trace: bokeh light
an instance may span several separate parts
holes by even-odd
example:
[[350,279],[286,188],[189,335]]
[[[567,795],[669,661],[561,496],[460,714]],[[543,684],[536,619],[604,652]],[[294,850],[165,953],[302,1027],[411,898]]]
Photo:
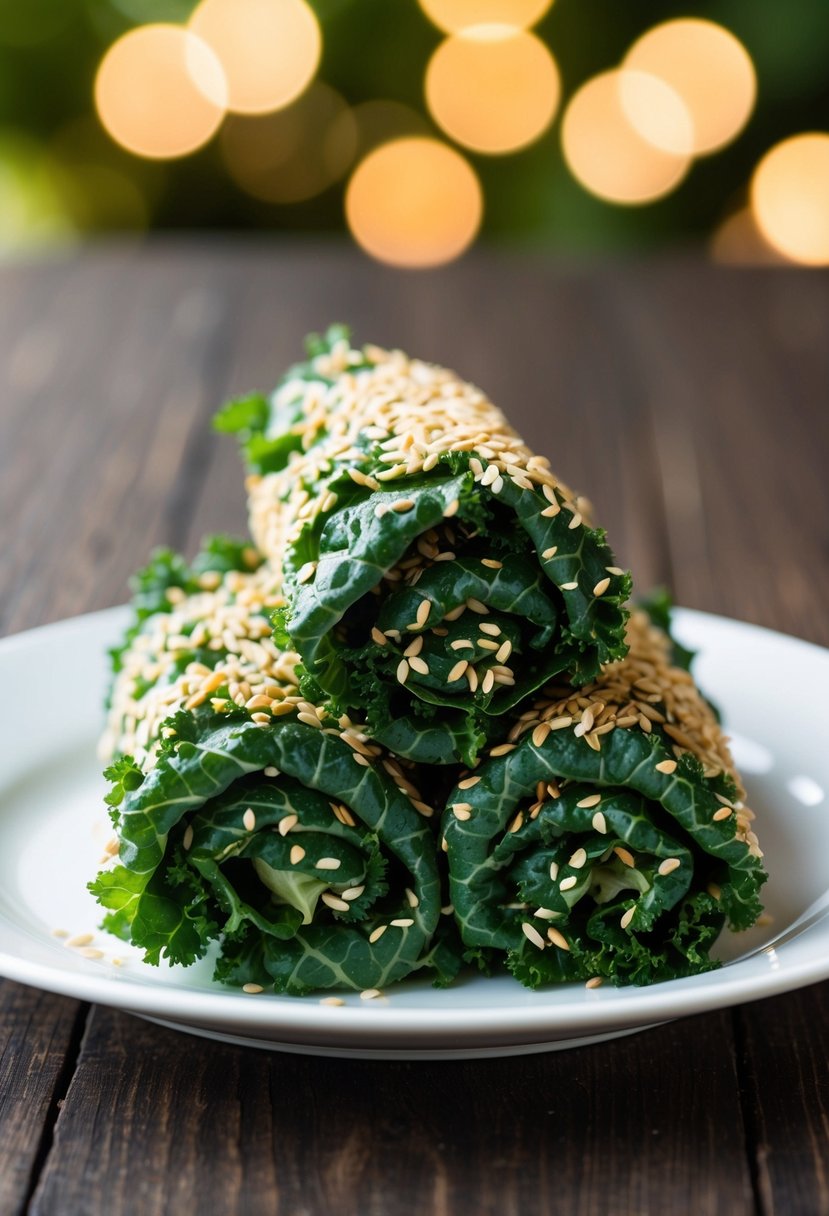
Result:
[[535,141],[549,126],[557,108],[560,95],[559,73],[550,51],[534,34],[500,25],[477,25],[459,34],[448,37],[438,47],[428,65],[425,82],[427,104],[435,120],[455,141],[479,152],[494,154],[513,152]]
[[114,140],[133,153],[152,159],[166,159],[184,156],[196,150],[212,137],[224,117],[225,83],[221,65],[211,49],[192,33],[174,25],[154,24],[136,28],[125,34],[109,47],[99,67],[95,82],[95,103],[101,123]]
[[220,134],[220,144],[230,176],[249,194],[269,202],[292,203],[314,197],[344,175],[355,158],[358,140],[356,119],[340,94],[323,82],[314,82],[293,105],[267,115],[255,116],[232,115],[226,121]]
[[[693,142],[690,150],[696,155],[713,152],[733,140],[746,124],[754,107],[757,88],[755,71],[749,54],[740,41],[725,28],[708,20],[685,18],[666,22],[648,31],[634,43],[624,60],[623,67],[657,76],[672,88],[686,105],[693,123]],[[683,154],[689,150],[683,145],[657,144],[665,150]],[[635,116],[632,120],[647,140],[653,138],[648,125],[640,126]]]
[[191,16],[189,28],[211,47],[220,61],[227,79],[228,107],[231,111],[250,114],[265,113],[286,106],[301,94],[311,81],[318,67],[322,44],[320,26],[314,13],[305,0],[202,0]]
[[553,0],[420,0],[421,8],[433,24],[448,33],[456,33],[474,26],[485,24],[498,24],[515,28],[527,28],[537,23],[551,6]]
[[[632,205],[648,203],[666,195],[679,184],[690,166],[690,156],[668,152],[643,136],[632,124],[629,112],[650,109],[654,114],[662,113],[659,130],[668,131],[671,114],[677,122],[683,111],[673,90],[658,78],[643,73],[614,70],[593,77],[573,95],[563,116],[562,139],[564,157],[573,175],[590,192],[610,202]],[[678,134],[683,129],[679,121]]]
[[432,138],[415,137],[390,141],[377,148],[360,162],[348,184],[345,203],[347,221],[352,234],[365,251],[382,261],[408,268],[435,266],[455,259],[472,243],[480,226],[483,210],[482,190],[474,170],[460,153]]
[[758,227],[767,241],[787,258],[806,265],[817,266],[829,265],[829,133],[811,132],[792,137],[776,145],[762,159],[756,169],[751,184],[751,208]]
[[714,232],[710,242],[709,249],[712,260],[725,265],[740,266],[779,264],[783,261],[782,257],[766,242],[757,227],[750,209],[743,207],[726,217]]

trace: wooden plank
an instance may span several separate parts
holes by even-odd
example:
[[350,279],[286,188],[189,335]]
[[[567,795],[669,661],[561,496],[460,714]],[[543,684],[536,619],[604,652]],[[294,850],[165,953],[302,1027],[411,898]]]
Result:
[[763,1216],[827,1216],[829,1212],[829,1072],[827,1068],[826,1045],[829,1040],[829,984],[820,984],[796,994],[748,1005],[737,1012],[742,1040],[742,1062],[747,1103],[747,1119],[756,1148],[757,1182]]
[[82,1210],[86,1216],[172,1215],[184,1211],[251,1216],[276,1212],[354,1216],[471,1212],[485,1216],[534,1216],[555,1211],[580,1216],[664,1216],[665,1212],[694,1212],[696,1216],[739,1216],[755,1211],[744,1158],[727,1014],[703,1018],[583,1050],[503,1060],[427,1063],[368,1062],[269,1054],[200,1041],[117,1014],[96,1009],[56,1128],[55,1143],[31,1205],[32,1216]]
[[0,1212],[7,1216],[23,1212],[42,1161],[48,1151],[51,1128],[57,1113],[57,1102],[62,1098],[71,1075],[79,1032],[86,1006],[6,981],[0,981]]

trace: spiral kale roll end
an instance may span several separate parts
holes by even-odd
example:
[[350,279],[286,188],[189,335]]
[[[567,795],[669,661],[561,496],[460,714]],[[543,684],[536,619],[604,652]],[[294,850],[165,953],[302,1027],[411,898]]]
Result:
[[360,705],[372,735],[398,753],[426,763],[473,762],[486,741],[498,733],[498,720],[557,675],[582,684],[625,653],[624,628],[631,580],[617,565],[602,533],[589,525],[589,505],[554,477],[545,458],[533,454],[486,396],[448,370],[371,346],[355,351],[340,330],[317,344],[308,362],[293,371],[272,397],[233,403],[220,418],[222,428],[241,432],[252,470],[249,482],[252,533],[271,563],[284,570],[285,640],[302,656],[304,691],[316,699],[324,696],[346,713]]
[[154,563],[162,595],[132,629],[117,656],[108,745],[116,758],[107,771],[118,858],[90,886],[107,913],[105,927],[144,950],[145,960],[190,964],[219,942],[216,978],[235,985],[251,984],[293,994],[327,988],[378,989],[426,966],[443,983],[457,970],[457,957],[439,933],[440,891],[430,805],[421,798],[410,771],[369,740],[358,724],[305,701],[293,680],[293,656],[281,655],[270,638],[269,607],[273,594],[267,570],[246,575],[232,570],[187,595],[190,571],[169,555],[158,555]]
[[637,612],[628,627],[629,655],[582,689],[551,688],[519,717],[508,737],[452,792],[443,825],[452,900],[461,934],[470,952],[491,960],[504,957],[511,972],[529,987],[564,980],[608,978],[616,984],[643,984],[711,969],[710,948],[726,923],[736,930],[751,926],[761,910],[758,893],[766,875],[742,789],[717,720],[687,671],[671,665],[670,639]]

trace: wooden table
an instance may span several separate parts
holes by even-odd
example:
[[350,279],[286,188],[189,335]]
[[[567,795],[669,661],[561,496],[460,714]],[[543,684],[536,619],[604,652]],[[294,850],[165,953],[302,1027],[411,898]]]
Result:
[[[404,275],[384,270],[339,247],[161,242],[95,248],[62,261],[5,267],[0,278],[0,631],[11,632],[124,600],[127,576],[156,543],[192,549],[204,531],[244,529],[243,483],[232,441],[212,436],[208,418],[227,393],[270,384],[296,356],[304,332],[348,319],[360,336],[446,362],[483,384],[567,480],[589,493],[623,563],[631,565],[641,585],[668,583],[681,603],[755,621],[829,644],[829,413],[829,278],[789,270],[729,271],[686,260],[573,267],[481,255],[437,273]],[[171,1033],[122,1014],[4,983],[0,987],[0,1213],[79,1216],[162,1213],[393,1216],[398,1213],[608,1216],[829,1213],[829,985],[677,1023],[608,1044],[564,1053],[483,1062],[369,1063],[257,1053]]]

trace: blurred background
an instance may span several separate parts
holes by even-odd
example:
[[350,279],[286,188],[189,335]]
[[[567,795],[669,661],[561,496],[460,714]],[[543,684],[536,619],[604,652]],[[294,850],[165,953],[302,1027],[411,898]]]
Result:
[[105,233],[174,229],[347,235],[371,257],[402,268],[450,263],[476,242],[582,254],[693,246],[722,262],[829,264],[829,5],[823,0],[719,0],[694,6],[610,0],[174,0],[0,0],[0,254],[7,258]]

